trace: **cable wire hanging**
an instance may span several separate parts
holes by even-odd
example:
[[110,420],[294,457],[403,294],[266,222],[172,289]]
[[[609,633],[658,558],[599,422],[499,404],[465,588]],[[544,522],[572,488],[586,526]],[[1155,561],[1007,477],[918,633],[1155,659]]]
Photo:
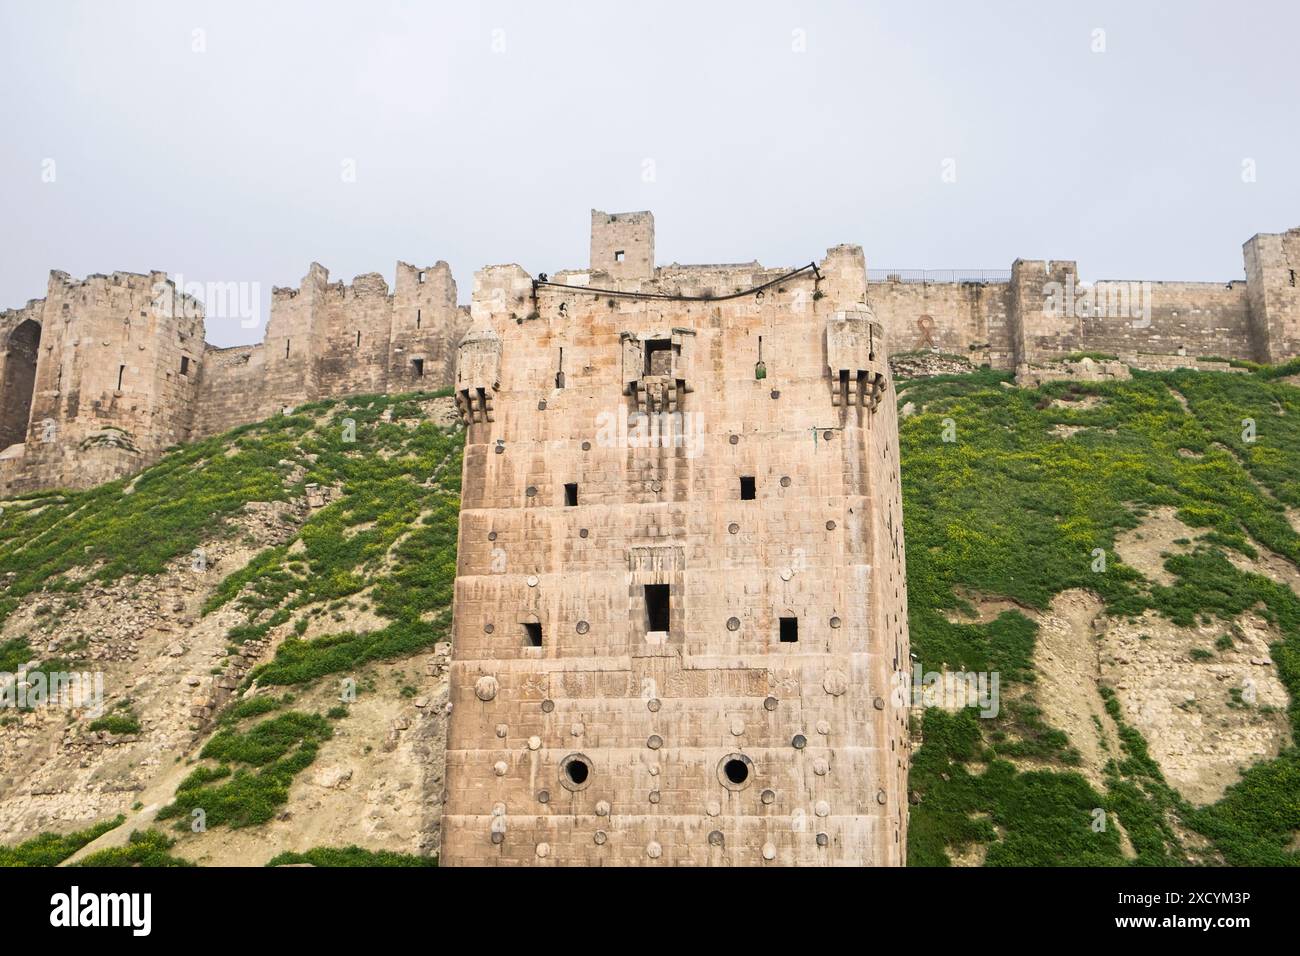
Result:
[[539,287],[557,288],[576,293],[586,293],[626,298],[702,302],[724,301],[752,295],[811,270],[819,281],[822,277],[816,263],[813,262],[749,289],[722,295],[693,296],[669,293],[640,292],[569,285],[550,281],[545,279],[535,279],[532,283],[534,300]]

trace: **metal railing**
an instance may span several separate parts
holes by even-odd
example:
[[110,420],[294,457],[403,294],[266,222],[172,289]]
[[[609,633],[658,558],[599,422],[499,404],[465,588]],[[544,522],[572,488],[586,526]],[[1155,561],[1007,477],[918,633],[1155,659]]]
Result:
[[873,283],[896,282],[922,284],[993,283],[1006,283],[1010,281],[1011,275],[1010,270],[981,270],[977,269],[963,270],[868,269],[868,280]]

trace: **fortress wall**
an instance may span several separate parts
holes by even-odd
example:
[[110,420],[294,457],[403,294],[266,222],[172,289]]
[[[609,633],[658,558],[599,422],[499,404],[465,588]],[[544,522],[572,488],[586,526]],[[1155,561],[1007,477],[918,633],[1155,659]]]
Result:
[[[190,438],[200,370],[203,321],[200,305],[177,293],[165,273],[93,275],[79,281],[57,271],[51,275],[43,309],[39,355],[33,387],[30,420],[22,456],[6,468],[4,479],[12,490],[55,486],[88,487],[133,471],[157,457],[165,447]],[[182,357],[189,359],[185,375],[181,374]]]
[[392,306],[386,281],[377,272],[356,277],[351,284],[333,283],[327,287],[319,317],[323,324],[319,351],[315,353],[317,379],[313,399],[319,395],[336,395],[385,392],[390,352],[390,333],[392,321]]
[[[454,345],[468,324],[468,316],[456,306],[456,287],[446,262],[423,268],[398,263],[398,284],[392,295],[382,275],[372,273],[359,276],[350,284],[329,281],[328,271],[314,262],[298,289],[273,289],[271,316],[264,344],[227,349],[209,348],[195,434],[206,435],[270,416],[305,403],[332,396],[438,389],[451,384]],[[421,359],[423,373],[412,360]]]
[[279,411],[280,407],[267,388],[266,361],[267,347],[264,343],[220,349],[209,346],[206,351],[200,399],[196,408],[195,437],[202,437],[216,433],[238,424],[265,419]]
[[[445,261],[424,267],[399,262],[392,290],[378,273],[331,284],[326,268],[313,262],[298,288],[275,288],[264,342],[259,346],[217,350],[203,343],[201,304],[177,295],[164,273],[95,275],[82,280],[52,271],[46,298],[0,314],[0,490],[94,483],[151,462],[166,447],[334,395],[437,389],[454,380],[456,347],[472,320],[493,315],[521,323],[533,320],[532,278],[516,266],[481,269],[470,310],[456,306],[456,284]],[[1300,354],[1300,228],[1285,233],[1256,235],[1244,245],[1245,282],[1100,282],[1092,286],[1099,308],[1079,307],[1078,269],[1073,261],[1016,260],[1010,282],[875,282],[867,289],[861,249],[839,246],[828,254],[816,292],[842,301],[867,302],[898,352],[935,349],[1006,369],[1081,352],[1106,352],[1133,364],[1160,367],[1166,358],[1210,356],[1281,363]],[[721,295],[779,277],[785,272],[751,263],[654,267],[654,223],[649,212],[611,214],[592,209],[591,266],[555,276],[569,284],[651,283],[666,291]],[[1051,283],[1072,284],[1077,299],[1066,308],[1050,304]],[[797,281],[784,305],[792,316],[814,305],[799,300]],[[1116,312],[1123,291],[1141,299],[1150,290],[1150,302]],[[121,432],[117,447],[103,444],[110,430]],[[764,359],[783,361],[767,341]],[[165,292],[170,311],[155,306],[160,291]],[[42,447],[29,447],[38,421]]]
[[886,281],[869,284],[868,299],[877,317],[884,327],[894,354],[931,348],[968,358],[977,364],[987,361],[996,368],[1013,367],[1013,346],[1009,321],[1009,285],[1005,283],[920,283]]
[[1040,362],[1077,352],[1097,351],[1129,357],[1138,362],[1142,354],[1169,355],[1185,354],[1248,358],[1257,353],[1251,330],[1246,283],[1103,281],[1081,286],[1074,262],[1016,261],[1012,270],[1013,333],[1023,362]]
[[[1140,364],[1144,355],[1205,355],[1250,359],[1258,353],[1246,283],[1102,281],[1091,284],[1092,299],[1084,299],[1089,287],[1079,286],[1074,262],[1018,261],[1010,283],[950,283],[872,282],[868,300],[900,352],[933,348],[997,368],[1013,368],[1018,361],[1043,362],[1077,352],[1092,351],[1114,354]],[[1072,286],[1074,299],[1065,298],[1065,286]],[[1054,301],[1052,282],[1062,290]]]
[[[891,677],[908,661],[896,440],[883,332],[860,303],[866,286],[861,249],[837,246],[822,263],[820,283],[808,272],[764,293],[721,302],[636,300],[543,287],[532,319],[529,276],[517,266],[493,266],[476,274],[472,327],[462,346],[457,383],[468,416],[456,585],[443,864],[760,865],[901,864],[905,845],[906,714],[889,704]],[[559,275],[593,287],[718,294],[784,273],[754,266],[659,269],[655,280],[621,280],[600,271]],[[835,320],[858,331],[836,348],[887,383],[876,407],[835,405],[839,378],[828,370],[830,330]],[[642,441],[625,433],[629,418],[668,427],[668,441]],[[744,784],[723,782],[722,762],[738,753],[751,763]],[[664,589],[665,628],[658,631],[650,586]],[[591,770],[581,785],[565,777],[567,762],[581,759]],[[781,641],[782,617],[798,620],[798,641]],[[490,421],[479,404],[479,389],[493,398]],[[754,499],[741,496],[744,476],[754,478]],[[669,417],[633,418],[642,409],[667,411]]]
[[1248,241],[1243,249],[1249,294],[1252,326],[1255,332],[1258,360],[1278,362],[1300,354],[1300,227],[1279,235],[1259,234]]
[[457,306],[457,288],[448,263],[440,261],[424,268],[398,262],[392,303],[387,364],[387,391],[396,392],[444,387],[453,381],[456,347],[468,326],[468,313]]

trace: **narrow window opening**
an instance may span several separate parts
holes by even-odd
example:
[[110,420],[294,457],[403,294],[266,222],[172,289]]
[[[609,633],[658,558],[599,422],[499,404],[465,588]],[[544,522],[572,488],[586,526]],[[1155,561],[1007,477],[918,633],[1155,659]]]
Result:
[[126,365],[119,365],[119,373],[117,383],[117,390],[120,391],[122,390],[124,372]]
[[555,378],[555,387],[562,390],[565,386],[565,379],[563,369],[563,347],[560,347],[558,353],[557,372]]
[[289,357],[290,351],[290,340],[286,338],[285,351],[285,358]]
[[1293,269],[1289,271],[1290,287],[1297,287],[1297,271]]
[[570,507],[577,506],[578,502],[578,487],[577,483],[567,483],[564,485],[565,495],[565,504]]
[[792,643],[798,641],[798,619],[793,617],[782,617],[779,621],[779,640],[783,643]]
[[754,500],[756,496],[756,488],[755,477],[751,476],[742,476],[740,479],[740,500]]
[[361,342],[361,331],[358,330],[356,334],[356,346],[360,348]]
[[625,257],[625,250],[617,250],[614,254],[615,261],[620,263],[624,261]]
[[416,325],[417,329],[420,329],[421,325],[422,317],[422,310],[417,308]]
[[188,356],[182,356],[180,366],[180,375],[188,375],[189,365],[190,360]]
[[542,627],[540,623],[532,622],[523,623],[524,633],[523,647],[542,647],[543,638]]
[[414,358],[412,362],[415,371],[416,377],[420,378],[424,377],[424,360],[421,358]]
[[669,585],[664,584],[644,585],[644,593],[647,616],[647,632],[670,632],[670,590]]
[[423,284],[426,280],[426,272],[422,270],[418,274],[418,282]]

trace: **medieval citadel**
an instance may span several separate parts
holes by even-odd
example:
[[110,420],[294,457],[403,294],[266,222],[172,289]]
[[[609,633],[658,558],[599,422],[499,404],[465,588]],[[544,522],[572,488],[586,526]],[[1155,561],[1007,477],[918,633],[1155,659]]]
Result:
[[[46,297],[0,313],[3,365],[0,369],[0,494],[58,487],[86,487],[133,472],[157,459],[167,447],[262,418],[314,399],[346,394],[440,388],[452,384],[455,347],[469,325],[468,310],[457,305],[456,284],[445,262],[422,268],[399,262],[393,290],[379,274],[359,275],[350,285],[330,281],[327,269],[313,263],[297,289],[275,288],[263,343],[219,349],[204,342],[203,305],[178,291],[165,273],[93,275],[79,281],[59,271],[50,273]],[[896,353],[930,348],[1007,369],[1086,351],[1101,351],[1141,368],[1193,363],[1202,356],[1278,363],[1300,353],[1300,229],[1282,234],[1257,234],[1244,245],[1245,278],[1219,282],[1100,282],[1085,287],[1074,262],[1017,260],[1008,273],[944,273],[873,271],[864,296]],[[599,228],[593,235],[593,266],[616,278],[653,273],[653,219],[648,213],[621,214],[616,240]],[[713,271],[714,293],[730,292],[767,270],[752,263]],[[521,318],[534,314],[542,297],[521,283],[507,309]],[[484,294],[502,295],[500,269],[487,269],[477,277]],[[665,266],[660,280],[677,289],[681,268]],[[605,249],[608,241],[631,248]]]
[[1109,353],[1138,368],[1196,364],[1206,357],[1278,362],[1300,355],[1300,230],[1255,236],[1244,245],[1245,279],[1225,282],[1080,282],[1075,263],[1017,260],[1007,274],[868,272],[861,248],[841,245],[802,267],[766,268],[757,263],[656,266],[652,214],[592,212],[589,267],[533,277],[517,265],[491,265],[476,273],[470,307],[460,307],[450,267],[398,265],[394,289],[375,273],[341,284],[314,263],[298,289],[275,289],[264,342],[220,350],[205,343],[202,304],[178,291],[165,273],[50,277],[46,298],[0,314],[0,495],[92,485],[138,471],[172,446],[332,396],[452,387],[466,432],[458,545],[442,860],[449,864],[899,865],[907,859],[908,702],[895,694],[910,668],[897,428],[889,352],[953,352],[979,364],[1025,370],[1078,352]]

